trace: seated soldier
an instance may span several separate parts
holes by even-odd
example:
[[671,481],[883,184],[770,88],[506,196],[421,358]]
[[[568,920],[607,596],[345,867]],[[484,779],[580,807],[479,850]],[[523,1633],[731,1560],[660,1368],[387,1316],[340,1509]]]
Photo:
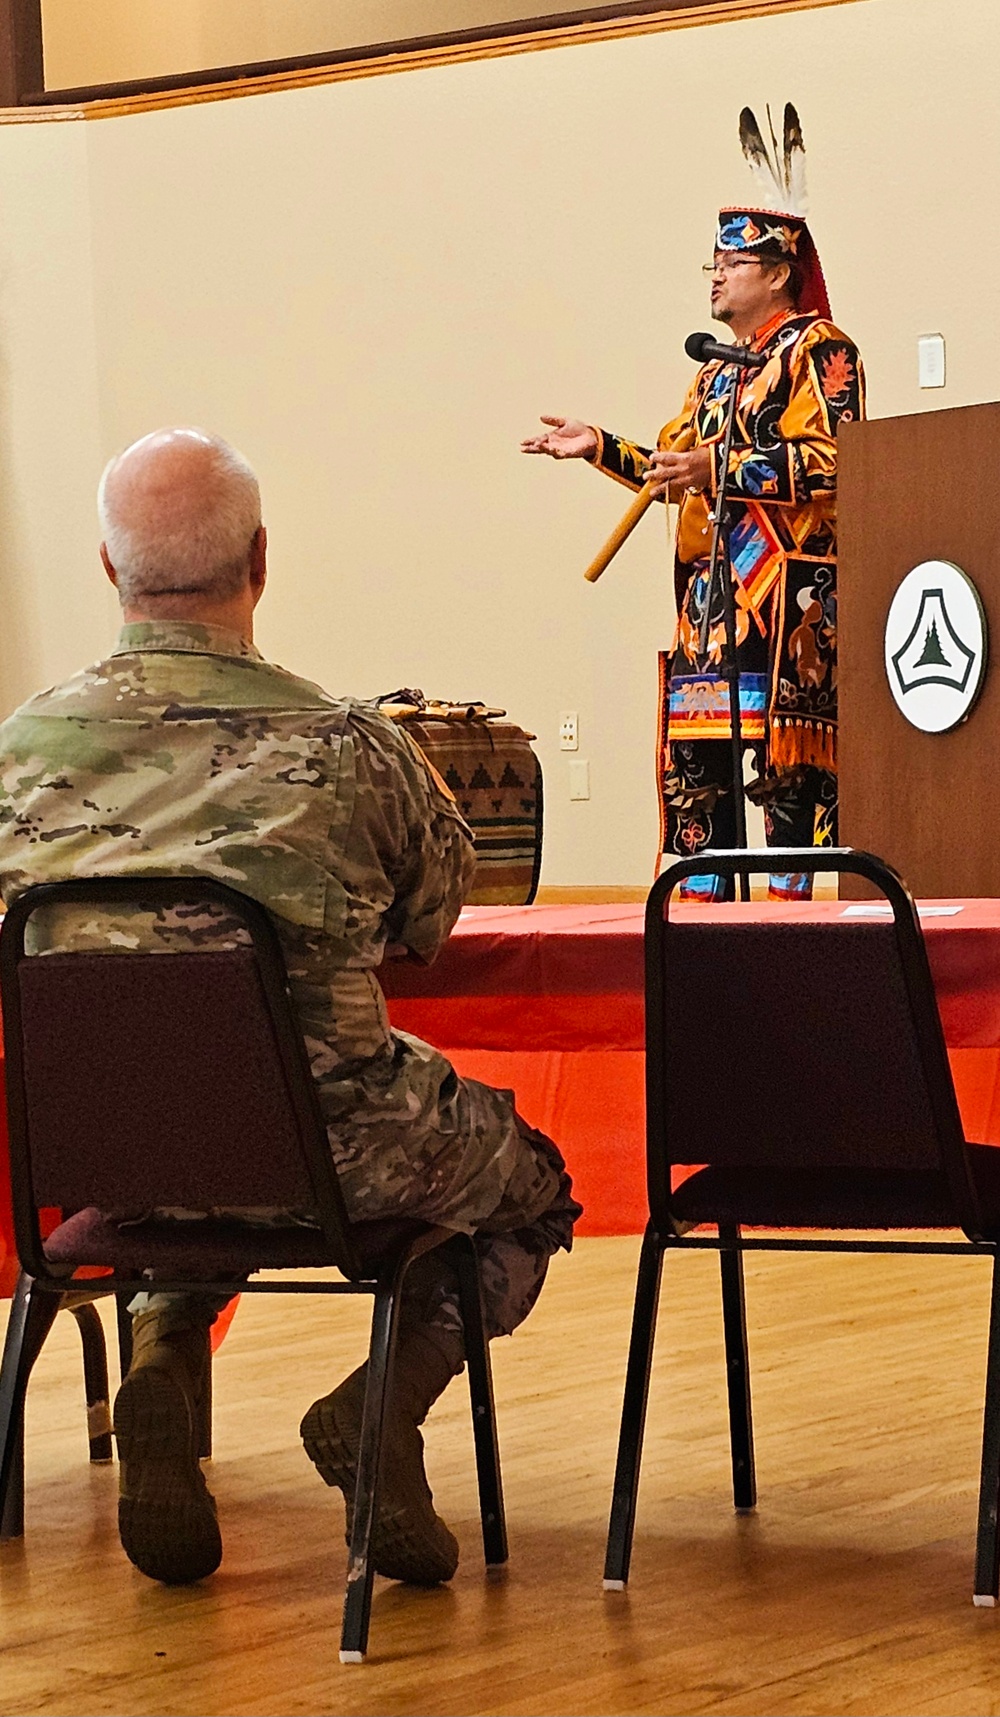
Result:
[[[0,893],[8,902],[31,883],[88,875],[202,873],[230,883],[267,906],[278,931],[347,1209],[355,1221],[404,1215],[478,1235],[489,1334],[510,1333],[532,1309],[553,1251],[570,1247],[577,1206],[559,1151],[515,1113],[512,1095],[460,1077],[434,1048],[390,1027],[376,971],[390,943],[430,962],[449,935],[474,874],[472,839],[448,790],[404,733],[364,703],[337,698],[265,661],[253,646],[253,613],[266,585],[266,541],[255,474],[233,448],[199,431],[176,428],[144,437],[111,462],[100,486],[101,558],[122,604],[124,628],[110,657],[29,701],[0,727]],[[152,1293],[133,1300],[134,1359],[114,1406],[121,1467],[120,1534],[128,1557],[153,1579],[187,1583],[213,1573],[223,1553],[214,1505],[200,1470],[195,1442],[196,1406],[220,1298]],[[432,1253],[407,1278],[386,1435],[386,1467],[373,1539],[373,1566],[385,1576],[429,1584],[449,1579],[457,1566],[457,1543],[435,1512],[424,1470],[420,1427],[431,1405],[463,1365],[463,1338],[454,1278]],[[309,1408],[300,1427],[307,1452],[325,1481],[353,1497],[365,1379],[364,1366]],[[147,912],[128,925],[131,944],[157,949],[191,945],[199,931]],[[86,946],[86,927],[57,919],[45,931],[48,947]]]

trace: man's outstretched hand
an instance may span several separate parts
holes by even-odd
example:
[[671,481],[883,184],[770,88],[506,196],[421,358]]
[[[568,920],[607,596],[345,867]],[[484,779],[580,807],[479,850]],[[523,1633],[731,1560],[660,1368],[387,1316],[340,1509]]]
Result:
[[581,421],[555,416],[542,416],[540,421],[549,427],[546,432],[522,441],[521,452],[532,454],[546,454],[557,459],[585,458],[592,459],[597,451],[598,442],[595,430]]

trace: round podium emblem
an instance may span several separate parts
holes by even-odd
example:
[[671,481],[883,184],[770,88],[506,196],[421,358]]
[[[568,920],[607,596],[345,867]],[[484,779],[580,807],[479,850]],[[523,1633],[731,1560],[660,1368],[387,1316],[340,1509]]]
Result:
[[888,611],[885,633],[885,667],[893,698],[906,719],[922,732],[939,733],[954,728],[968,716],[983,684],[988,654],[986,619],[978,593],[970,578],[952,563],[933,559],[916,566],[899,584]]

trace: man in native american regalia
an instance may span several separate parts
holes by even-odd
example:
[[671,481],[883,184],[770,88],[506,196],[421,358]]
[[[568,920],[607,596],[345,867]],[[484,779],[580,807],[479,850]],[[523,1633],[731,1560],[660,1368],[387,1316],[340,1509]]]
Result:
[[[825,845],[836,839],[836,486],[838,425],[864,415],[864,377],[857,348],[833,323],[818,254],[803,216],[774,209],[726,207],[720,212],[711,277],[711,315],[768,362],[742,376],[729,478],[732,565],[736,586],[742,732],[757,766],[749,796],[763,807],[769,846]],[[706,652],[699,640],[709,584],[712,507],[720,485],[726,409],[736,370],[714,360],[699,368],[679,414],[662,428],[655,451],[580,421],[543,417],[549,431],[522,443],[523,451],[583,459],[635,491],[649,482],[658,496],[679,501],[675,570],[678,621],[672,650],[661,655],[662,850],[679,858],[734,845],[736,829],[728,684],[721,672],[724,646],[723,592],[713,589]],[[740,116],[743,147],[775,203],[802,208],[802,141],[796,113],[786,107],[783,164],[772,158],[748,109]],[[779,898],[808,895],[809,878],[773,875],[770,893]],[[684,892],[722,895],[720,879],[695,878]]]

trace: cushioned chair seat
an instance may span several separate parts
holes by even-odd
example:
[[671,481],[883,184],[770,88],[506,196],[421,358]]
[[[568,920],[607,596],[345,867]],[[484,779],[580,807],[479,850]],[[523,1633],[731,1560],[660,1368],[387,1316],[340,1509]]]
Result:
[[[106,1265],[126,1273],[160,1269],[175,1279],[189,1274],[194,1279],[241,1276],[260,1269],[323,1268],[335,1264],[321,1230],[309,1227],[253,1228],[233,1221],[151,1222],[120,1227],[92,1207],[73,1214],[45,1240],[45,1255],[52,1265]],[[423,1231],[425,1225],[398,1221],[352,1225],[351,1234],[365,1275],[377,1270],[379,1261],[395,1246]]]
[[[673,1213],[684,1222],[758,1227],[854,1229],[955,1228],[955,1204],[941,1175],[864,1169],[728,1167],[707,1167],[683,1182],[671,1198]],[[990,1235],[1000,1230],[1000,1147],[968,1145],[970,1164],[982,1204],[986,1230]]]

